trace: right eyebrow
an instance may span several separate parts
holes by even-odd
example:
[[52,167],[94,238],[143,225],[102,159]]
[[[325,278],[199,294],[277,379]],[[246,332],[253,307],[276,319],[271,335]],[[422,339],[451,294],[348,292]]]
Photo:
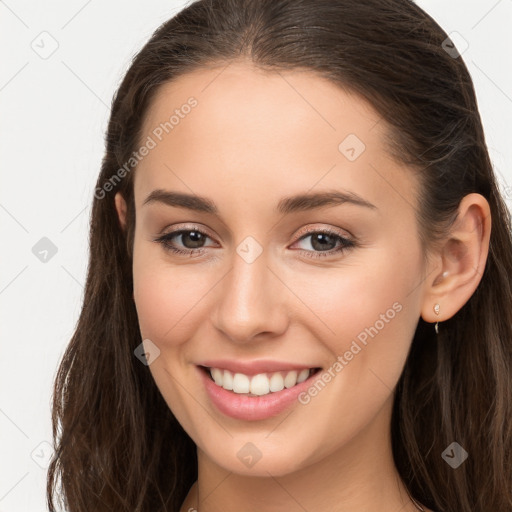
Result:
[[218,214],[218,209],[212,201],[204,197],[195,195],[159,189],[156,189],[150,193],[144,202],[143,205],[154,202],[160,202],[170,206],[180,207],[196,211],[214,214]]

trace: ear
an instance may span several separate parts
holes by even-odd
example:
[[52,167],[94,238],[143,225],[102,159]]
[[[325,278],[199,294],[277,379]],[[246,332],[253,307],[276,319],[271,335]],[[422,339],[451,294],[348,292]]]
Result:
[[[447,237],[433,259],[431,268],[424,292],[421,315],[426,322],[434,322],[447,320],[460,310],[473,294],[481,280],[488,254],[491,228],[491,216],[489,204],[481,194],[472,193],[465,196],[460,203],[457,217]],[[435,314],[434,308],[435,304],[439,304],[439,314]]]
[[127,207],[126,202],[120,192],[115,193],[115,205],[118,216],[119,221],[121,226],[124,231],[126,227],[126,217]]

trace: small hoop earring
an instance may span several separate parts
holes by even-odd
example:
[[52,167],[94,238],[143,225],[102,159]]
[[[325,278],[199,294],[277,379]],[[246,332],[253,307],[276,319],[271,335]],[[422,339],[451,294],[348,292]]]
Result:
[[[438,315],[439,315],[440,309],[440,305],[437,303],[436,303],[433,308],[435,314]],[[435,324],[435,331],[437,335],[438,333],[438,326],[439,322],[437,321]]]

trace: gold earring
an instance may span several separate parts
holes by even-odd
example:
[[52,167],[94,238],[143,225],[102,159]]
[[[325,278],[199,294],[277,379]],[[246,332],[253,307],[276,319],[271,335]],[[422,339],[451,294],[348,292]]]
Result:
[[[433,308],[435,314],[438,315],[439,315],[440,309],[440,305],[437,303],[436,303]],[[435,327],[435,331],[437,335],[438,333],[438,322],[436,322]]]

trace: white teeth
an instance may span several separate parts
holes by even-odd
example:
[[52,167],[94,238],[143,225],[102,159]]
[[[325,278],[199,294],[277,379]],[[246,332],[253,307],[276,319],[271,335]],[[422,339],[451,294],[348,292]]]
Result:
[[[235,373],[233,377],[233,391],[236,393],[250,393],[250,382],[249,377],[243,374],[239,373]],[[222,386],[224,384],[219,384]]]
[[253,376],[250,383],[250,390],[252,394],[259,395],[264,395],[270,393],[270,385],[268,377],[264,374],[258,374]]
[[304,369],[299,372],[293,370],[286,373],[282,372],[277,372],[270,374],[263,373],[255,375],[251,377],[241,373],[233,373],[227,370],[223,370],[216,368],[209,368],[210,374],[217,385],[222,387],[227,390],[231,390],[238,394],[250,394],[260,396],[275,392],[282,391],[285,387],[290,388],[306,380],[312,371],[312,369]]
[[307,379],[309,376],[310,370],[308,369],[303,369],[298,375],[297,379],[297,383],[300,383]]
[[217,385],[222,386],[223,384],[223,375],[222,370],[215,368],[211,368],[213,369],[210,369],[212,377]]
[[297,372],[295,371],[292,371],[288,372],[284,380],[284,385],[286,388],[290,388],[294,386],[297,382]]
[[223,389],[229,390],[233,390],[233,375],[228,370],[224,370],[222,383],[220,385],[225,388]]
[[279,373],[274,373],[270,379],[270,391],[274,392],[283,390],[284,388],[284,380],[281,374]]

